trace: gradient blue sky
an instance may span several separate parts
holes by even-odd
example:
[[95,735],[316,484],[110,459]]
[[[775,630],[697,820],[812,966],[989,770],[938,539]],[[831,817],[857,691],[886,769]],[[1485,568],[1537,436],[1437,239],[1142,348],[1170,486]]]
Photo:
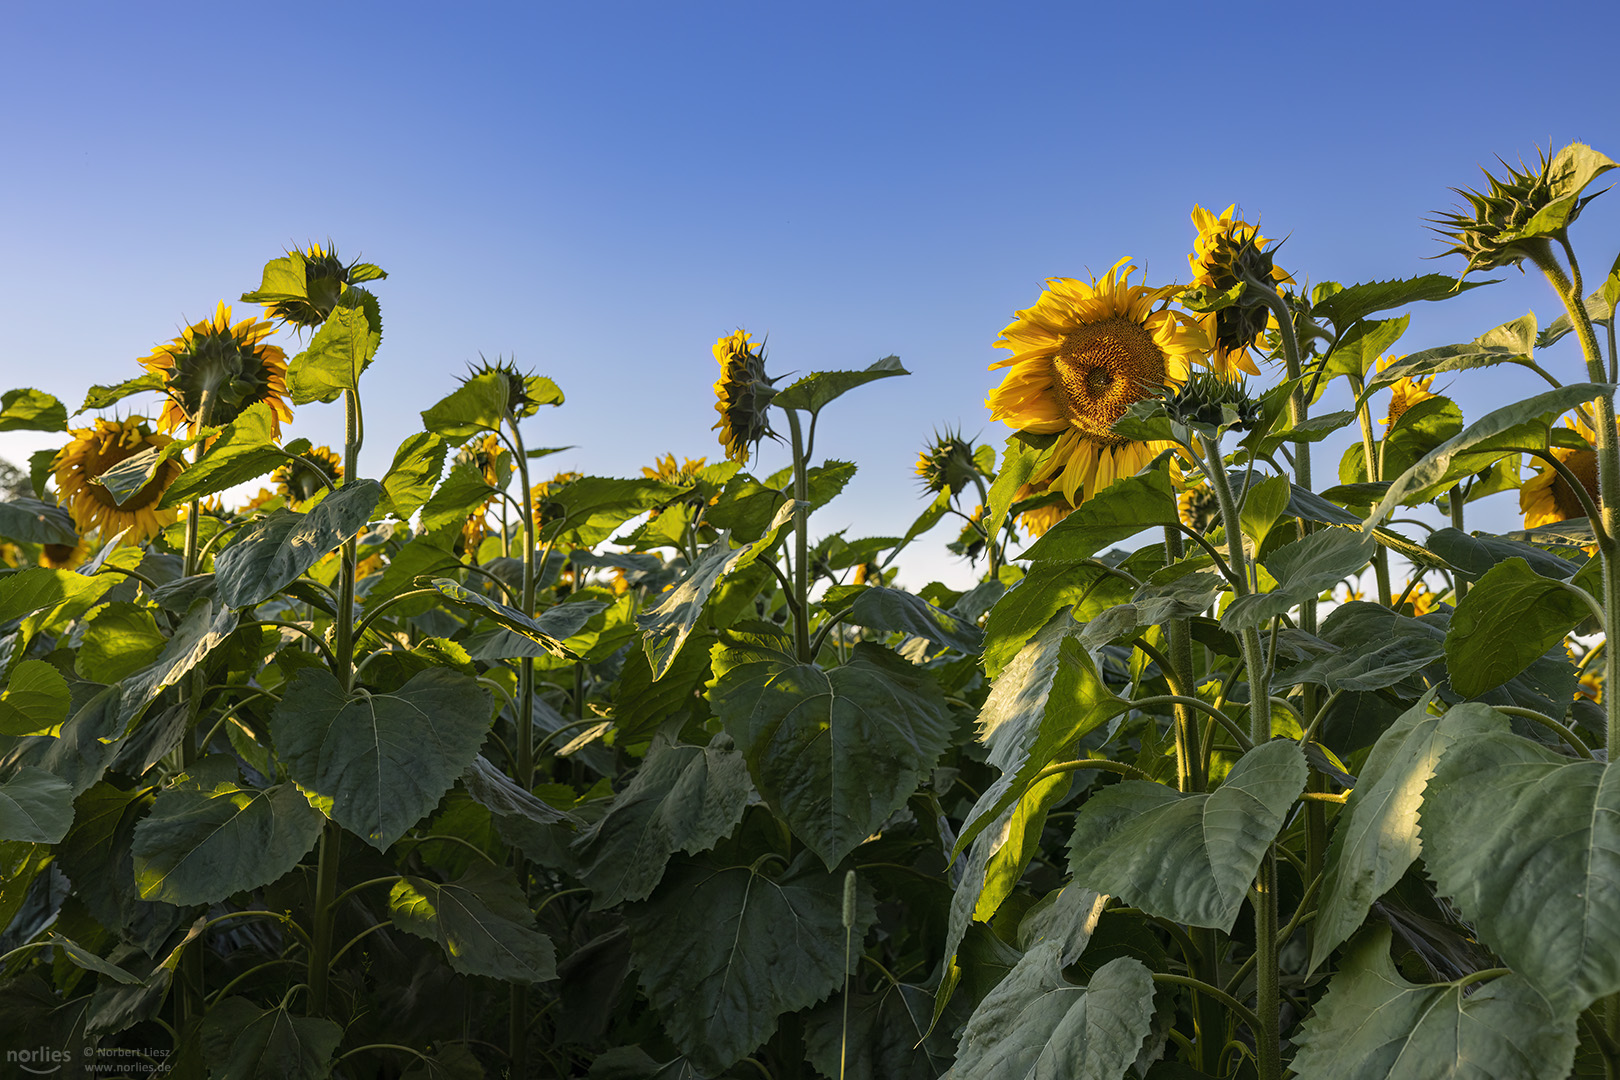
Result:
[[[911,476],[917,450],[937,424],[1000,441],[983,407],[996,334],[1051,276],[1084,276],[1131,254],[1157,283],[1186,278],[1192,205],[1239,207],[1287,242],[1278,262],[1314,283],[1461,271],[1460,260],[1423,261],[1441,249],[1422,222],[1480,176],[1475,165],[1581,139],[1620,158],[1614,67],[1620,5],[1591,1],[1536,14],[1509,4],[1225,5],[682,4],[507,5],[343,4],[214,5],[8,4],[1,46],[0,359],[4,387],[35,384],[77,406],[87,385],[132,377],[137,356],[258,283],[260,266],[288,246],[333,237],[343,255],[381,264],[385,343],[366,381],[366,471],[376,473],[471,359],[502,354],[557,380],[569,403],[530,422],[531,444],[579,446],[543,464],[628,476],[663,452],[715,459],[712,341],[738,325],[769,338],[772,372],[860,366],[895,352],[914,375],[873,384],[829,409],[817,451],[858,460],[862,473],[817,524],[858,534],[900,533],[923,505]],[[1402,352],[1469,338],[1533,308],[1550,322],[1557,303],[1542,281],[1510,272],[1503,284],[1413,311]],[[1576,229],[1589,278],[1599,278],[1620,246],[1620,192],[1594,202]],[[905,563],[904,582],[968,579],[941,530]],[[1529,391],[1524,383],[1487,374],[1448,381],[1467,416]],[[302,409],[291,433],[330,443],[342,437],[339,407]],[[47,440],[8,433],[0,454],[19,463]],[[1566,343],[1545,359],[1574,377],[1577,357]],[[767,446],[761,473],[787,460]],[[1511,495],[1492,513],[1507,526]]]

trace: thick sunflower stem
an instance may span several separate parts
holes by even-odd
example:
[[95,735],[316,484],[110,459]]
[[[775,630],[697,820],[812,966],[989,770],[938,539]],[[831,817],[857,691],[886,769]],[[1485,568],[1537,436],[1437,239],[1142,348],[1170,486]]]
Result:
[[[537,553],[533,507],[525,447],[516,417],[509,413],[506,420],[512,439],[521,490],[520,522],[522,545],[521,611],[532,618],[535,612],[538,575],[536,564]],[[525,790],[531,789],[534,781],[533,705],[535,690],[533,658],[525,658],[519,661],[519,690],[514,721],[516,782]],[[523,1076],[528,1074],[528,1041],[529,993],[527,984],[514,982],[510,988],[509,999],[508,1051],[512,1076]],[[528,875],[526,861],[521,852],[514,849],[512,859],[520,885],[527,896]]]
[[[1199,748],[1200,736],[1197,718],[1189,705],[1177,704],[1173,710],[1178,773],[1178,789],[1184,792],[1199,792],[1205,789],[1207,781]],[[1170,619],[1166,625],[1168,655],[1173,671],[1165,673],[1172,683],[1172,692],[1181,695],[1191,695],[1194,687],[1190,626],[1189,619]],[[1184,547],[1179,530],[1171,526],[1164,528],[1166,565],[1170,565],[1184,556]]]
[[[1367,479],[1373,482],[1382,481],[1382,467],[1369,407],[1363,400],[1358,409],[1357,413],[1361,434],[1364,463]],[[1392,595],[1387,549],[1380,545],[1374,553],[1373,564],[1378,594],[1378,603],[1387,607],[1391,605]],[[1357,399],[1361,399],[1364,389],[1364,382],[1359,376],[1350,376],[1351,388]]]
[[808,487],[806,460],[800,420],[796,410],[787,409],[793,459],[794,519],[795,553],[793,571],[794,596],[797,606],[795,616],[795,634],[796,654],[801,663],[812,663],[813,657],[810,646],[808,594],[809,590]]
[[[1287,377],[1294,384],[1288,402],[1290,427],[1296,427],[1308,417],[1308,403],[1300,379],[1303,369],[1302,356],[1293,321],[1293,314],[1285,300],[1271,284],[1246,275],[1247,286],[1261,297],[1276,318],[1282,343]],[[1312,487],[1311,453],[1309,440],[1296,440],[1294,446],[1294,483],[1308,490]],[[1302,603],[1300,609],[1300,626],[1305,632],[1315,634],[1317,627],[1317,604],[1313,598]],[[1303,536],[1311,532],[1311,523],[1298,518],[1299,535]]]
[[[1466,533],[1465,524],[1465,495],[1459,483],[1453,487],[1448,494],[1448,507],[1451,526],[1460,532]],[[1458,576],[1454,576],[1453,583],[1456,601],[1460,603],[1466,597],[1469,587],[1467,581]]]
[[[1616,546],[1620,533],[1620,439],[1613,396],[1604,393],[1594,401],[1597,466],[1601,520],[1596,530],[1603,564],[1603,605],[1605,613],[1605,641],[1612,640],[1620,608],[1620,552]],[[1531,256],[1562,300],[1582,348],[1590,380],[1604,382],[1606,369],[1600,347],[1580,293],[1579,272],[1572,250],[1567,249],[1571,263],[1571,273],[1567,275],[1548,248]],[[1607,717],[1607,746],[1611,754],[1620,743],[1620,693],[1604,694]],[[1605,649],[1605,688],[1620,687],[1620,650]]]
[[1281,1080],[1283,1073],[1280,1052],[1279,1010],[1280,1000],[1280,982],[1277,962],[1280,943],[1278,936],[1277,859],[1274,847],[1268,849],[1261,863],[1253,897],[1255,914],[1256,944],[1256,1011],[1261,1029],[1255,1033],[1259,1080]]

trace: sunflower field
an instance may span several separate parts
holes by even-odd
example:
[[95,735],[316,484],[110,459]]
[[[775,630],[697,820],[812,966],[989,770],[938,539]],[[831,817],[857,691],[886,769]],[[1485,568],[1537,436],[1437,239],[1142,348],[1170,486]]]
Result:
[[[817,446],[818,418],[870,382],[908,375],[898,358],[786,380],[746,329],[715,341],[718,454],[660,458],[631,478],[547,472],[537,437],[565,391],[547,377],[486,360],[421,404],[421,428],[396,448],[364,447],[366,373],[384,369],[385,271],[316,244],[269,260],[257,288],[132,364],[127,382],[88,388],[77,414],[46,388],[13,388],[0,397],[0,430],[50,433],[0,505],[0,1039],[7,1075],[838,1080],[1563,1078],[1620,1076],[1620,783],[1606,775],[1620,720],[1610,622],[1620,617],[1620,434],[1615,409],[1620,258],[1600,280],[1577,260],[1577,217],[1614,161],[1577,143],[1496,175],[1432,221],[1460,272],[1353,284],[1314,282],[1236,213],[1195,209],[1187,284],[1151,284],[1125,259],[1097,278],[1055,280],[1002,331],[986,403],[1005,445],[936,432],[916,464],[924,499],[906,535],[853,538],[815,523],[857,470],[846,447]],[[1403,342],[1411,304],[1443,302],[1511,267],[1544,275],[1556,318],[1518,317],[1463,343]],[[1440,373],[1520,367],[1533,394],[1472,418],[1433,385]],[[971,589],[894,587],[899,560],[920,544],[947,546],[978,573]],[[341,447],[281,438],[294,409],[342,409]],[[1520,531],[1470,529],[1470,504],[1517,498]],[[792,466],[765,477],[749,471],[762,439],[790,447]]]

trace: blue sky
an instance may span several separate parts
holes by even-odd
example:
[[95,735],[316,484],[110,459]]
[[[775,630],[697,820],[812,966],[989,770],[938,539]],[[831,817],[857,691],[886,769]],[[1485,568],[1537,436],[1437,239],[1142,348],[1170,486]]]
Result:
[[[661,453],[716,458],[712,341],[739,325],[769,339],[772,372],[860,366],[895,352],[914,376],[877,383],[831,407],[817,451],[858,460],[862,474],[817,523],[857,535],[901,532],[923,505],[910,476],[918,448],[938,424],[1001,441],[983,407],[996,334],[1051,276],[1084,276],[1131,254],[1157,284],[1185,278],[1191,207],[1236,204],[1270,236],[1288,236],[1278,262],[1313,283],[1460,271],[1460,260],[1423,261],[1441,249],[1422,222],[1480,176],[1475,164],[1579,140],[1620,158],[1612,69],[1620,8],[1598,1],[1564,6],[1558,19],[1496,4],[1229,5],[1154,6],[884,4],[308,5],[10,5],[0,49],[0,141],[8,167],[0,173],[0,383],[46,388],[76,406],[88,384],[130,378],[139,355],[258,283],[259,267],[288,246],[332,237],[343,254],[383,264],[384,346],[366,382],[366,472],[377,472],[471,359],[502,354],[558,381],[569,403],[530,422],[530,443],[580,447],[545,464],[629,476]],[[1401,352],[1467,339],[1534,308],[1549,322],[1558,309],[1542,281],[1510,272],[1503,284],[1415,310]],[[1599,278],[1620,246],[1620,192],[1592,203],[1576,230],[1589,278]],[[1526,390],[1513,380],[1480,375],[1449,384],[1470,417]],[[906,563],[904,582],[968,578],[942,547],[945,528]],[[339,407],[302,409],[291,433],[330,443],[342,436]],[[44,440],[0,434],[0,455],[19,463]],[[1566,343],[1545,360],[1573,377],[1577,359]],[[786,461],[767,446],[762,473]]]

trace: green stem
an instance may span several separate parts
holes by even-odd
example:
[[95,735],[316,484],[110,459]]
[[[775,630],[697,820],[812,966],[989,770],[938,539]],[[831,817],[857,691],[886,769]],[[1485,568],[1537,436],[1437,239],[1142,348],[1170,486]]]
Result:
[[[1191,707],[1177,702],[1173,709],[1178,772],[1178,789],[1184,792],[1201,792],[1207,787],[1207,777],[1202,759],[1198,752],[1198,724]],[[1183,618],[1170,619],[1166,626],[1167,655],[1162,666],[1172,692],[1181,696],[1190,696],[1194,678],[1189,619]],[[1176,528],[1168,526],[1164,528],[1166,566],[1170,565],[1181,559],[1185,552],[1180,533]]]
[[[1382,480],[1381,463],[1370,411],[1364,398],[1363,381],[1359,376],[1350,376],[1350,383],[1359,405],[1357,411],[1358,420],[1361,431],[1364,467],[1369,481],[1376,482]],[[1378,602],[1385,607],[1390,606],[1391,594],[1389,565],[1387,549],[1380,545],[1376,549],[1373,562],[1378,593]]]
[[[521,488],[519,506],[523,561],[520,609],[525,616],[533,618],[537,591],[536,540],[527,456],[517,418],[509,414],[505,419],[512,438],[515,461]],[[519,664],[519,690],[514,719],[516,783],[526,791],[532,788],[534,780],[534,749],[533,712],[535,691],[533,658],[522,658]],[[529,1071],[528,1038],[529,993],[527,984],[515,982],[509,988],[508,1052],[513,1076],[527,1076]],[[526,896],[528,876],[526,861],[520,851],[514,849],[512,857],[518,880]]]
[[799,662],[809,664],[813,658],[810,647],[808,593],[809,589],[808,493],[807,468],[799,416],[795,409],[784,410],[788,417],[793,458],[795,556],[793,568],[794,578],[793,596],[797,606],[795,621],[795,639]]

